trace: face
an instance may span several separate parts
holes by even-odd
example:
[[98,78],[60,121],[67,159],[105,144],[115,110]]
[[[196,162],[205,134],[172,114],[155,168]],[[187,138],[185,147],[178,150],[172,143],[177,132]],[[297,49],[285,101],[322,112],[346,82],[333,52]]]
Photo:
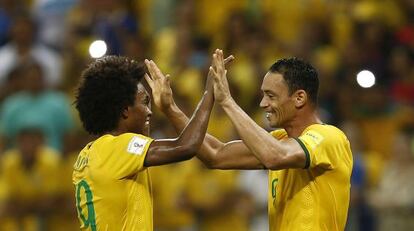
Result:
[[36,93],[41,92],[44,88],[44,79],[41,71],[40,66],[31,66],[24,72],[21,78],[22,88],[27,91],[32,93]]
[[265,76],[262,84],[261,89],[263,93],[263,97],[260,103],[260,107],[263,108],[266,113],[266,117],[269,122],[269,125],[274,128],[279,127],[283,127],[287,125],[294,118],[296,110],[295,107],[295,103],[293,95],[289,97],[289,92],[287,84],[281,74],[268,72]]
[[43,134],[40,132],[35,131],[37,132],[24,132],[20,133],[17,137],[17,147],[21,152],[24,156],[22,157],[29,159],[33,158],[36,154],[38,150],[43,144]]
[[151,107],[151,102],[149,94],[140,82],[137,86],[138,89],[135,100],[135,105],[128,107],[128,115],[127,122],[129,131],[141,134],[148,136],[150,131],[150,119],[152,114]]
[[17,19],[15,22],[14,26],[12,27],[12,31],[13,41],[15,41],[18,45],[22,46],[32,43],[33,37],[33,31],[34,29],[32,24],[28,21],[27,20],[29,19]]

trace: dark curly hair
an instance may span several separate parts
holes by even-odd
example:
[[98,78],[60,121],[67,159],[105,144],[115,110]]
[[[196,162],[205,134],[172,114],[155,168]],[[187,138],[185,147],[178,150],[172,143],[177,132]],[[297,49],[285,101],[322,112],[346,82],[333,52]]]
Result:
[[137,85],[145,74],[145,70],[144,65],[128,58],[117,56],[106,56],[91,63],[81,74],[81,80],[77,90],[75,105],[85,130],[91,134],[98,135],[114,130],[117,126],[124,109],[134,104],[135,98],[137,91]]
[[300,59],[296,58],[280,59],[272,65],[268,70],[273,73],[278,73],[282,75],[288,86],[290,96],[296,91],[302,89],[308,94],[309,98],[314,105],[317,105],[317,101],[319,84],[318,74],[314,67],[308,63]]

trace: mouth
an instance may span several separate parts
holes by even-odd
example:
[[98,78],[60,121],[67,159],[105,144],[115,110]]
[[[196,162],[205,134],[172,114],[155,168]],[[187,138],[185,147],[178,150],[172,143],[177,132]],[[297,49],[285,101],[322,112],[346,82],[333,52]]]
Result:
[[144,124],[147,126],[150,124],[150,119],[149,115],[146,119]]
[[266,112],[265,115],[267,119],[271,119],[269,118],[274,114],[271,112]]

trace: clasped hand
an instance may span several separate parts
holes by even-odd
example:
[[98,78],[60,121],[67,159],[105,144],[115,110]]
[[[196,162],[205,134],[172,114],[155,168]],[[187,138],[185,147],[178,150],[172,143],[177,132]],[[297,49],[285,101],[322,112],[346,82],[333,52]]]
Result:
[[[154,103],[160,110],[164,112],[174,106],[175,104],[172,91],[170,84],[170,75],[164,75],[155,63],[154,61],[145,59],[147,60],[144,61],[149,73],[145,75],[145,78],[152,91],[153,99]],[[234,60],[234,57],[231,55],[225,59],[223,59],[223,51],[218,49],[213,53],[212,62],[212,66],[210,66],[207,79],[207,85],[214,83],[214,96],[216,101],[220,104],[231,98],[230,92],[226,76],[227,71],[224,65]]]

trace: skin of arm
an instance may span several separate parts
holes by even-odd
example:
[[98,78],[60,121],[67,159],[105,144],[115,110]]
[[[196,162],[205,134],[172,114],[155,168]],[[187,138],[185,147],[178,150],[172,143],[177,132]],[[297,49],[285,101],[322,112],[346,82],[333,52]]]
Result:
[[[212,80],[208,78],[205,92],[197,108],[194,112],[192,117],[184,127],[180,135],[175,139],[162,139],[153,141],[150,146],[144,163],[145,166],[154,166],[177,162],[192,158],[196,153],[203,141],[207,129],[209,118],[214,102]],[[150,69],[151,77],[147,75],[146,78],[152,78],[157,79],[158,74],[151,71]],[[148,61],[149,63],[154,62]]]
[[231,120],[237,131],[244,143],[248,148],[267,169],[276,170],[290,168],[303,168],[305,165],[305,155],[304,151],[296,140],[290,138],[279,141],[253,121],[237,104],[232,97],[230,93],[226,76],[226,72],[224,66],[223,54],[221,50],[217,50],[213,56],[213,66],[212,70],[214,78],[214,95],[216,100],[222,107]]
[[[206,134],[203,142],[198,152],[197,156],[207,167],[217,169],[263,169],[264,167],[241,140],[233,141],[227,143],[223,143],[213,136]],[[174,101],[173,98],[168,75],[164,76],[154,62],[146,62],[148,68],[150,72],[154,73],[157,77],[153,78],[146,76],[147,81],[152,90],[155,105],[165,114],[178,133],[182,132],[189,120],[187,116],[181,111]],[[235,58],[231,56],[226,59],[227,63]],[[212,78],[210,70],[208,78]]]

